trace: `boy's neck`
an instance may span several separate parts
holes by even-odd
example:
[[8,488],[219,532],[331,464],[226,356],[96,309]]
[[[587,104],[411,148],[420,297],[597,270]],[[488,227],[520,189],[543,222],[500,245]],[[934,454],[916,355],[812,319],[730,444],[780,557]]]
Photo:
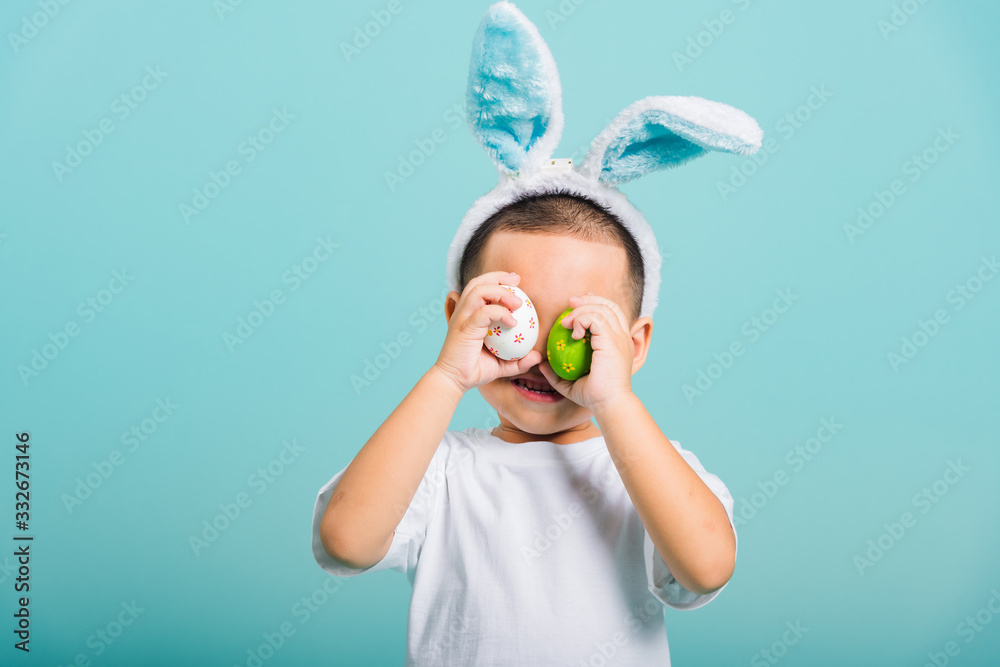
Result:
[[513,427],[507,427],[502,423],[490,431],[492,435],[512,444],[518,444],[541,440],[548,441],[558,444],[572,444],[602,435],[600,430],[592,421],[588,420],[575,427],[552,434],[537,434],[529,433]]

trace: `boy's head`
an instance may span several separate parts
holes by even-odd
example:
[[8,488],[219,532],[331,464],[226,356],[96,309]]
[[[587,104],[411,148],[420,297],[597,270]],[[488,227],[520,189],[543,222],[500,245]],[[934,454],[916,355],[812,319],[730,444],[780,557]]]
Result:
[[[628,321],[627,330],[634,342],[633,374],[643,365],[653,329],[651,317],[637,317],[641,301],[644,275],[641,255],[633,239],[612,214],[584,198],[563,194],[537,194],[519,199],[495,213],[476,231],[462,256],[460,275],[461,290],[475,276],[494,271],[510,271],[521,276],[518,285],[531,299],[538,316],[539,336],[535,345],[544,365],[548,332],[558,317],[569,305],[569,297],[590,292],[613,301],[620,307]],[[593,415],[585,408],[556,393],[552,402],[534,400],[514,385],[525,379],[548,386],[538,366],[534,366],[522,375],[497,379],[479,387],[480,394],[497,412],[504,435],[515,441],[533,440],[532,435],[544,435],[556,442],[573,442],[601,434],[589,421]],[[448,295],[445,311],[450,322],[461,293],[452,290]]]
[[[581,163],[553,156],[563,129],[562,89],[554,59],[536,26],[510,2],[496,2],[487,9],[474,38],[466,91],[466,117],[470,130],[498,171],[497,187],[477,200],[463,218],[447,253],[446,274],[450,289],[445,313],[449,320],[460,293],[472,277],[495,269],[516,272],[522,277],[519,284],[540,312],[539,351],[543,353],[547,332],[572,295],[590,292],[614,300],[623,311],[636,345],[633,374],[644,360],[660,285],[661,254],[651,226],[617,187],[654,171],[675,167],[714,150],[749,156],[760,148],[763,133],[754,119],[742,111],[718,102],[687,96],[648,96],[628,105],[595,137]],[[539,415],[537,405],[517,407],[526,424]],[[528,433],[553,433],[550,415]],[[490,403],[494,385],[511,386],[507,379],[479,387]],[[564,427],[582,424],[561,413],[556,421]],[[571,409],[568,399],[547,405],[557,410]],[[525,375],[543,380],[536,368]]]
[[568,193],[542,194],[524,194],[489,217],[473,234],[462,254],[459,271],[460,291],[464,289],[470,279],[487,271],[482,268],[484,251],[494,235],[500,232],[517,232],[566,236],[616,247],[623,250],[626,261],[624,273],[609,267],[600,267],[600,271],[608,273],[624,286],[625,298],[618,302],[632,325],[637,320],[642,302],[645,277],[642,255],[634,239],[621,222],[611,211],[591,200]]

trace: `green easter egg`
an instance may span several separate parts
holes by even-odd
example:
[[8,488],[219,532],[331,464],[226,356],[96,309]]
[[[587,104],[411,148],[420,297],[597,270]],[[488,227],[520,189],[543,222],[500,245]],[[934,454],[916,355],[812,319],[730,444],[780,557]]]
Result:
[[549,333],[547,341],[547,354],[548,362],[559,377],[571,381],[575,380],[589,372],[592,359],[593,349],[590,340],[590,331],[586,331],[584,337],[578,340],[572,338],[573,329],[564,327],[560,321],[574,309],[569,308],[556,318],[555,322]]

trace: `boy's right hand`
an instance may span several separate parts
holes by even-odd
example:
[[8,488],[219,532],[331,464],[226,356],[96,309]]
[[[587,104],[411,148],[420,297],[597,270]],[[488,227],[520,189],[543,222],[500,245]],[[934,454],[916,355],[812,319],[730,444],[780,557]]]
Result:
[[470,280],[461,294],[449,321],[447,335],[440,354],[435,365],[456,383],[464,392],[502,377],[516,376],[523,373],[541,361],[541,353],[533,349],[524,357],[518,360],[503,360],[492,354],[484,345],[484,340],[492,322],[499,321],[509,327],[514,326],[516,321],[511,312],[521,306],[521,299],[501,285],[517,286],[520,278],[517,274],[501,271],[495,271],[482,274]]

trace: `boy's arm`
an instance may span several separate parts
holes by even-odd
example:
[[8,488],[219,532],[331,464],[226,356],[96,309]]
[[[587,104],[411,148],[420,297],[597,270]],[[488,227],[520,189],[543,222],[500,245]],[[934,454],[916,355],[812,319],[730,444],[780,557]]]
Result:
[[722,587],[731,578],[735,565],[735,537],[725,507],[665,436],[638,397],[631,392],[599,409],[595,416],[625,487],[653,544],[674,577],[686,589],[697,594],[707,594]]
[[349,567],[361,569],[378,563],[389,550],[396,529],[408,508],[448,427],[464,391],[435,364],[427,371],[352,460],[334,489],[321,521],[320,536],[323,547],[331,557]]

